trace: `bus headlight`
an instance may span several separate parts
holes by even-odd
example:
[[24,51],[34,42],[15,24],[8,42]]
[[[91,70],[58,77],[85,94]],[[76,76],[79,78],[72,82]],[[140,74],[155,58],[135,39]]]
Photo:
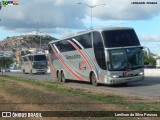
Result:
[[119,75],[115,74],[112,74],[112,77],[115,78],[119,78]]
[[144,75],[144,72],[139,72],[139,75]]

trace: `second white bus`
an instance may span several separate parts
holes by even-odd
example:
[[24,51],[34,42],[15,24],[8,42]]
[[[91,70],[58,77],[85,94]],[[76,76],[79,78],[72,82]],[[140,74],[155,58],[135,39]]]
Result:
[[21,70],[24,74],[29,73],[33,74],[37,73],[41,73],[43,74],[47,73],[48,68],[48,64],[47,59],[45,54],[27,54],[29,55],[22,56],[22,61]]

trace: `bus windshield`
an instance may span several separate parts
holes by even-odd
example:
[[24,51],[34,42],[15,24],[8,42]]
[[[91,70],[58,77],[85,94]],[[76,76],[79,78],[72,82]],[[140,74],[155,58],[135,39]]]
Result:
[[127,48],[123,49],[119,49],[113,50],[109,50],[110,59],[110,63],[109,70],[119,70],[134,69],[143,68],[143,53],[141,48]]
[[46,56],[44,55],[35,55],[34,57],[34,61],[37,61],[46,60]]
[[124,29],[126,30],[117,30],[103,31],[102,34],[104,39],[104,43],[106,48],[114,47],[118,47],[131,46],[140,46],[140,43],[136,34],[134,30],[132,29],[126,29],[128,30]]
[[46,69],[47,67],[47,61],[36,61],[31,64],[33,64],[33,68],[36,69]]

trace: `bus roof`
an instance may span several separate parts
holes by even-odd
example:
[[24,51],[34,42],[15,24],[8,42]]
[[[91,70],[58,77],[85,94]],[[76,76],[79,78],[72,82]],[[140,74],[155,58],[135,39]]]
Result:
[[128,27],[105,27],[107,28],[102,28],[92,29],[84,31],[81,31],[70,35],[61,39],[57,40],[53,40],[50,42],[49,43],[49,44],[59,42],[57,41],[61,41],[69,38],[78,36],[83,34],[92,32],[96,31],[100,32],[105,31],[118,30],[129,30],[134,28]]

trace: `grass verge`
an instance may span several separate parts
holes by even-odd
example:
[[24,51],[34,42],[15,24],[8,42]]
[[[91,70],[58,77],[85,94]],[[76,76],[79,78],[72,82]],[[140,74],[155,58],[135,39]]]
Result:
[[[96,100],[104,103],[111,104],[115,104],[127,107],[129,109],[139,111],[160,111],[160,102],[145,103],[141,102],[129,102],[127,101],[122,97],[114,95],[95,94],[86,92],[85,91],[80,89],[66,88],[63,87],[63,83],[55,82],[42,82],[34,80],[21,78],[14,77],[8,76],[0,76],[0,81],[0,85],[6,84],[3,78],[5,79],[9,79],[14,81],[23,82],[33,85],[37,86],[44,87],[48,90],[50,91],[54,91],[59,93],[63,93],[75,96],[79,96],[90,100]],[[9,92],[18,93],[26,95],[29,95],[35,98],[36,99],[40,99],[45,97],[45,95],[44,93],[32,92],[29,90],[25,89],[21,90],[17,88],[18,89],[12,90],[11,88]],[[33,94],[28,94],[28,93],[32,93]],[[9,91],[9,88],[8,89]],[[40,96],[42,97],[39,97]]]

